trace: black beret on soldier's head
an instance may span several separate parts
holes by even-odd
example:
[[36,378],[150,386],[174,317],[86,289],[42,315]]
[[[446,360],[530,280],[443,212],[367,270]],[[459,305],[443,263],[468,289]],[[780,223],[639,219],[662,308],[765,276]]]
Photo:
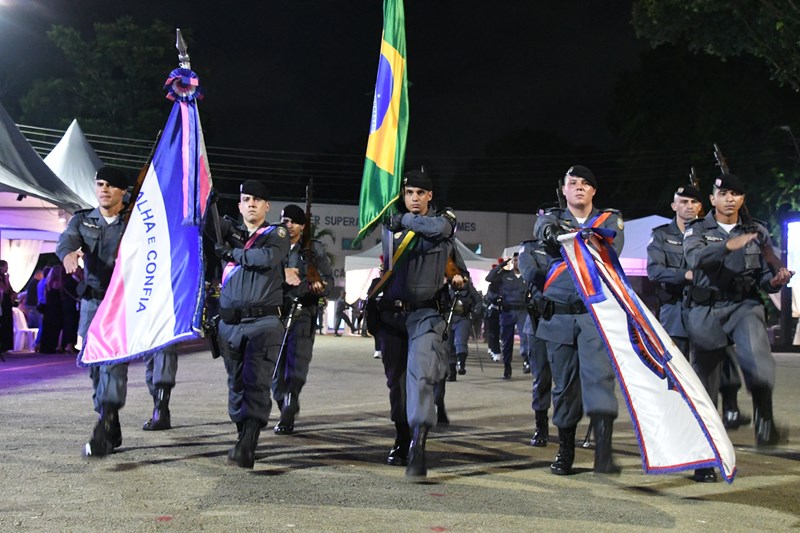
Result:
[[128,188],[129,184],[126,174],[121,170],[115,167],[105,166],[97,170],[95,178],[96,181],[106,181],[110,186],[125,190]]
[[733,174],[723,174],[716,179],[713,186],[717,189],[722,189],[729,190],[741,194],[746,194],[745,186],[744,185],[740,178]]
[[306,224],[306,217],[305,213],[302,208],[294,204],[290,204],[285,206],[281,213],[281,219],[287,218],[291,220],[293,224],[304,225]]
[[580,165],[574,165],[566,171],[565,176],[572,176],[582,178],[586,180],[593,188],[597,189],[597,181],[595,176],[592,171],[588,168],[584,166]]
[[247,180],[240,185],[240,194],[247,195],[257,198],[268,200],[269,192],[262,182],[254,180]]
[[413,187],[422,189],[426,191],[432,191],[433,185],[428,173],[421,171],[414,170],[406,173],[403,180],[403,187]]
[[700,190],[696,187],[692,185],[685,185],[680,187],[675,191],[674,195],[681,197],[691,198],[696,200],[699,202],[703,201]]

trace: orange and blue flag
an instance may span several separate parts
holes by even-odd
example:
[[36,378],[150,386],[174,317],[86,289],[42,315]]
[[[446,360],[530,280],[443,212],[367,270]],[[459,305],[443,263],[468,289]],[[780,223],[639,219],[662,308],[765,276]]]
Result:
[[393,206],[399,195],[404,163],[408,122],[408,102],[404,6],[402,0],[384,0],[384,26],[365,163],[363,174],[359,207],[359,231],[355,242],[361,241],[385,216],[393,211]]

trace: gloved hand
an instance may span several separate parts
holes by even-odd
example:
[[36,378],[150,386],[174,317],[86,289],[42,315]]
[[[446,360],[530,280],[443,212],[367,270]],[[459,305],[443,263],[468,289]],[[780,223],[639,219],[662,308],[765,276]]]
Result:
[[388,228],[393,232],[398,232],[403,231],[404,228],[402,224],[403,213],[396,213],[392,215],[387,224]]
[[558,240],[558,236],[561,232],[559,227],[555,222],[542,227],[542,241],[547,254],[556,257],[561,257],[560,248],[561,250],[561,245]]
[[225,243],[217,243],[214,248],[215,255],[222,260],[228,262],[233,262],[234,260],[231,247]]

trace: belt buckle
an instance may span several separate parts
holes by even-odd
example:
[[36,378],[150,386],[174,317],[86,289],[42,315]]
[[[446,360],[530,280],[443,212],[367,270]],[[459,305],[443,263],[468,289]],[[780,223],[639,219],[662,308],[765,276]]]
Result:
[[404,311],[406,310],[406,306],[402,300],[395,300],[393,303],[394,307],[399,310]]

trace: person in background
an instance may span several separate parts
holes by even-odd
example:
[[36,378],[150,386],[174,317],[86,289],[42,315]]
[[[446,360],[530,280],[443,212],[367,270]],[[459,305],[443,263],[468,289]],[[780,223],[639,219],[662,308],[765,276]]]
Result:
[[14,343],[13,320],[13,304],[17,296],[10,283],[8,272],[8,263],[4,260],[0,260],[0,354],[13,349]]

